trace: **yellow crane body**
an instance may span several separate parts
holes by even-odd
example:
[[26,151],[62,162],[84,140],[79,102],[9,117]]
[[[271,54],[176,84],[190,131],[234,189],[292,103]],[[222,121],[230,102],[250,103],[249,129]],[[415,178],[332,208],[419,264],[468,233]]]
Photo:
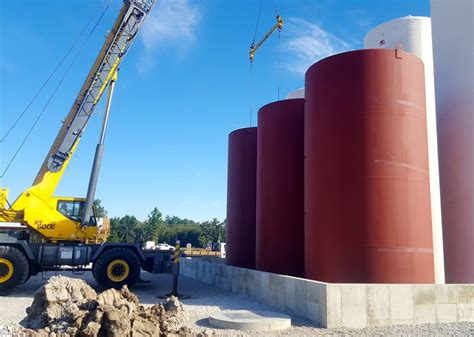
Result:
[[[103,151],[109,113],[118,71],[121,63],[144,21],[156,0],[124,0],[124,4],[68,114],[65,119],[32,185],[10,204],[8,200],[9,189],[0,188],[0,296],[9,292],[17,286],[26,282],[28,278],[41,272],[66,270],[91,271],[96,282],[104,288],[113,287],[119,289],[126,285],[131,286],[139,281],[142,270],[155,274],[177,271],[172,262],[172,253],[168,251],[148,251],[142,248],[141,243],[105,242],[110,229],[107,218],[97,219],[92,208]],[[54,192],[71,160],[89,120],[94,110],[108,87],[108,94],[99,141],[97,145],[86,198],[64,197],[54,196]]]
[[100,242],[104,240],[104,232],[99,229],[94,215],[85,227],[81,217],[84,213],[85,198],[63,197],[57,197],[53,195],[77,147],[91,115],[109,85],[116,80],[119,66],[153,4],[155,0],[125,0],[117,18],[108,34],[106,39],[73,104],[31,187],[24,191],[10,206],[7,201],[8,189],[2,187],[2,195],[0,199],[0,223],[21,223],[40,240],[51,242],[70,241],[85,242]]

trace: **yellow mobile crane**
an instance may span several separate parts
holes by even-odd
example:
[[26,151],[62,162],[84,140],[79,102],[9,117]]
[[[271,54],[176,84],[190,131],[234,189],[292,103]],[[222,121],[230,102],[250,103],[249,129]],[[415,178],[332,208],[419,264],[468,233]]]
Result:
[[[133,41],[156,0],[124,0],[124,4],[58,134],[43,163],[31,187],[24,192],[10,205],[7,200],[8,196],[8,189],[0,188],[0,223],[15,223],[20,225],[20,230],[8,230],[0,235],[0,295],[25,282],[31,276],[43,271],[60,270],[66,265],[80,271],[87,270],[87,266],[92,263],[92,272],[97,282],[104,287],[120,287],[125,284],[132,285],[138,281],[141,269],[154,273],[167,272],[170,268],[171,254],[158,251],[144,251],[139,244],[113,243],[104,243],[92,207],[103,150],[113,91],[119,67]],[[108,87],[109,91],[100,138],[96,150],[86,198],[64,197],[53,196],[56,188],[76,149],[94,109]]]

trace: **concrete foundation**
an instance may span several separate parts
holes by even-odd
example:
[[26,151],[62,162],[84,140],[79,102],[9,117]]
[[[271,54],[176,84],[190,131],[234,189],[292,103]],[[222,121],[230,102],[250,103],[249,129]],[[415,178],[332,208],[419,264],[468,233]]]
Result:
[[333,284],[292,277],[208,262],[193,258],[183,258],[181,262],[181,274],[230,291],[248,296],[288,314],[305,318],[325,328],[343,327],[360,328],[389,325],[452,322],[474,322],[474,284]]

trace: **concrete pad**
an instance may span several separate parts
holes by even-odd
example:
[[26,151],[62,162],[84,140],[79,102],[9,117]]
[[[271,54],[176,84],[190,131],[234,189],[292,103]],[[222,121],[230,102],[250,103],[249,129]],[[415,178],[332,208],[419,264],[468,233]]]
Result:
[[341,301],[342,303],[341,296],[341,285],[337,284],[328,284],[326,289],[327,303],[327,310],[326,327],[330,328],[341,327],[342,325],[342,308]]
[[436,306],[433,304],[423,304],[415,306],[414,311],[414,324],[436,323]]
[[457,305],[455,304],[436,304],[436,322],[441,323],[457,322],[457,316],[458,314],[457,309]]
[[233,310],[226,310],[210,315],[209,322],[212,326],[219,328],[252,331],[261,331],[282,330],[291,327],[291,320],[290,316],[275,312],[263,311]]
[[391,320],[413,320],[414,317],[413,312],[413,289],[412,285],[406,285],[393,284],[389,285],[390,297],[390,314]]
[[355,328],[363,328],[367,326],[366,293],[367,285],[363,284],[351,284],[345,286],[341,288],[341,292],[342,318],[342,326],[346,327]]
[[389,286],[381,284],[371,284],[367,286],[367,326],[370,327],[390,325],[390,299]]
[[394,325],[395,324],[433,323],[464,321],[474,322],[474,284],[332,284],[283,275],[216,264],[214,268],[209,266],[209,262],[203,262],[198,259],[187,259],[182,264],[183,274],[228,290],[254,298],[278,311],[308,319],[323,327],[332,328],[340,327],[357,328]]

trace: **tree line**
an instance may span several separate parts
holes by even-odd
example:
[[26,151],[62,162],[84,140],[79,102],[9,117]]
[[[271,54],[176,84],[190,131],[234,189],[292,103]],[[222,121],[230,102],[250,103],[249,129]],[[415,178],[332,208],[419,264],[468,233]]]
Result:
[[[139,242],[154,241],[157,243],[166,243],[174,245],[176,240],[180,240],[182,247],[189,243],[194,247],[206,247],[209,243],[216,242],[225,242],[226,234],[226,221],[221,222],[215,218],[210,221],[199,222],[192,220],[175,216],[164,216],[156,206],[149,214],[146,220],[141,221],[132,215],[126,215],[122,217],[114,217],[110,219],[110,224],[111,228],[108,242],[126,242],[130,243]],[[107,213],[99,199],[94,202],[96,217],[104,217]]]

